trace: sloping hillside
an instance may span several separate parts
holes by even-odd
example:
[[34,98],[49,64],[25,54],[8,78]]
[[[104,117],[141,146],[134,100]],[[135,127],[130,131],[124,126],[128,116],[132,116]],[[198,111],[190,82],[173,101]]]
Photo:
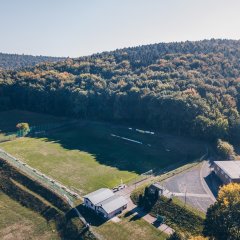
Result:
[[63,62],[42,64],[30,70],[16,72],[0,73],[0,89],[1,93],[0,104],[1,109],[17,108],[61,115],[74,116],[74,117],[127,122],[142,125],[146,127],[153,128],[210,139],[227,138],[238,140],[240,129],[239,104],[240,80],[240,41],[230,40],[206,40],[194,42],[163,43],[117,50],[112,52],[107,52],[77,59],[68,59]]
[[57,57],[39,56],[26,55],[12,54],[0,53],[0,70],[3,69],[17,69],[22,68],[31,67],[43,62],[55,62],[64,60],[64,58]]

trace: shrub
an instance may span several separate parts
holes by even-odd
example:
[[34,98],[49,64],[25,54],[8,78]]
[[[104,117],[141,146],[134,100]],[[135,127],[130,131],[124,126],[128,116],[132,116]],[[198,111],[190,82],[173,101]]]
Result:
[[218,153],[222,156],[221,157],[225,158],[229,158],[230,156],[234,154],[234,149],[232,145],[227,142],[220,139],[218,139],[217,144],[217,149]]

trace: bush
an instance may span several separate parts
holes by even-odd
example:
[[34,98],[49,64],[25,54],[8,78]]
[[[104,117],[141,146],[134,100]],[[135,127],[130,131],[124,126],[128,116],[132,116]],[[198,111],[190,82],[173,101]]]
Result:
[[17,130],[18,129],[20,133],[19,135],[24,136],[25,136],[29,133],[30,129],[29,124],[27,123],[18,123],[16,126]]
[[221,157],[225,158],[229,158],[230,156],[234,154],[234,149],[232,145],[227,142],[220,139],[218,139],[217,144],[217,150]]

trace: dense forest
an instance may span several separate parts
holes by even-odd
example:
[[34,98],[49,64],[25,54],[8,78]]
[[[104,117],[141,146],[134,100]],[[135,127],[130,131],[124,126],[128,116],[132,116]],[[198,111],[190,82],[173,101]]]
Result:
[[61,62],[40,64],[27,70],[11,71],[1,71],[0,76],[0,107],[2,111],[11,108],[17,108],[59,115],[78,117],[78,118],[125,122],[145,125],[147,127],[210,140],[214,140],[218,138],[229,139],[236,141],[240,140],[240,41],[232,40],[217,40],[213,39],[193,42],[162,43],[123,49],[110,52],[106,52],[76,59],[67,59]]
[[64,58],[55,57],[39,56],[26,55],[10,54],[0,53],[0,70],[3,69],[17,69],[29,67],[34,66],[40,63],[45,62],[55,62],[64,60]]

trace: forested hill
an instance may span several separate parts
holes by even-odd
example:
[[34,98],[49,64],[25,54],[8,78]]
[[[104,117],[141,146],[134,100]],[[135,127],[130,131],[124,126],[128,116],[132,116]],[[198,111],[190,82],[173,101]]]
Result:
[[64,58],[55,57],[39,56],[26,55],[10,54],[0,53],[0,69],[16,69],[30,67],[43,62],[55,62],[64,60]]
[[40,64],[30,70],[14,72],[2,72],[0,78],[0,88],[1,94],[0,104],[1,110],[12,108],[18,108],[60,115],[64,115],[90,119],[106,120],[110,121],[114,120],[145,125],[150,128],[155,128],[180,134],[186,134],[211,140],[222,138],[234,140],[240,140],[240,118],[239,114],[240,106],[239,96],[240,90],[240,41],[228,40],[206,40],[195,42],[163,43],[124,49],[94,55],[77,59],[68,59],[64,62]]

